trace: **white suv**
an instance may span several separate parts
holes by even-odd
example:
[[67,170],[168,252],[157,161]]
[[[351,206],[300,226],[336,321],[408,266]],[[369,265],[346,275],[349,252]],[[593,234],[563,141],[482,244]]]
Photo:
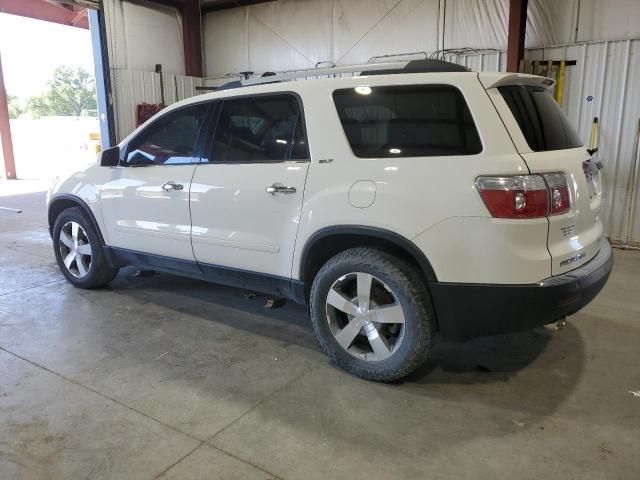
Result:
[[599,165],[588,153],[550,94],[552,79],[519,74],[475,73],[439,60],[369,66],[349,76],[339,69],[330,70],[334,78],[304,80],[273,76],[242,82],[169,106],[116,146],[102,152],[98,164],[56,181],[48,196],[48,216],[57,262],[69,282],[81,288],[100,287],[112,280],[121,266],[134,265],[259,291],[308,304],[312,324],[322,348],[337,365],[357,375],[374,380],[393,380],[408,374],[427,358],[436,337],[462,339],[534,328],[573,314],[593,299],[605,283],[613,265],[610,244],[603,238]]

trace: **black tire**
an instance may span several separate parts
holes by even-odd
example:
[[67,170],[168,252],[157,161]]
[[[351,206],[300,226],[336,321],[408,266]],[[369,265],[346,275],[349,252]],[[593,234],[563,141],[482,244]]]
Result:
[[[435,340],[436,331],[434,314],[426,284],[419,270],[405,261],[395,256],[373,248],[355,248],[341,252],[327,261],[315,277],[310,294],[310,311],[312,324],[321,347],[334,364],[352,374],[366,379],[385,382],[400,379],[413,371],[427,359]],[[404,313],[404,337],[397,349],[390,357],[379,361],[370,361],[361,359],[349,353],[338,343],[328,320],[326,303],[329,291],[336,281],[354,272],[359,272],[371,274],[391,289]]]
[[[56,219],[53,230],[53,244],[55,257],[61,271],[67,280],[76,287],[86,289],[90,289],[100,287],[105,285],[112,281],[120,269],[110,266],[104,253],[101,240],[92,223],[81,208],[76,207],[67,209],[61,212]],[[91,260],[86,275],[81,278],[74,275],[65,265],[62,257],[60,237],[62,228],[69,222],[74,222],[80,225],[80,226],[85,233],[91,248]]]

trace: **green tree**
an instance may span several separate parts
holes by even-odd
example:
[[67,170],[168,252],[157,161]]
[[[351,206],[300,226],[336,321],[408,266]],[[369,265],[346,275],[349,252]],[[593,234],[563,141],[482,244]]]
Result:
[[11,95],[7,95],[8,106],[9,114],[9,118],[12,119],[18,118],[23,112],[23,109],[21,108],[17,97]]
[[80,116],[84,110],[95,110],[89,114],[95,115],[97,104],[95,89],[95,79],[82,68],[75,68],[68,66],[60,66],[55,69],[53,78],[48,83],[48,91],[41,95],[30,98],[27,105],[27,109],[31,115],[37,118],[48,115]]

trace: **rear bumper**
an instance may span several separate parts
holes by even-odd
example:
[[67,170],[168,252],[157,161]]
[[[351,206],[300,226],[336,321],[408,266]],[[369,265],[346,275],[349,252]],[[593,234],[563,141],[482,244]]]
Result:
[[589,303],[598,293],[607,281],[613,265],[613,253],[608,240],[602,240],[598,254],[586,264],[565,274],[543,280],[535,284],[517,285],[498,284],[432,283],[430,288],[441,334],[444,338],[461,340],[490,335],[522,331],[554,322],[576,312]]

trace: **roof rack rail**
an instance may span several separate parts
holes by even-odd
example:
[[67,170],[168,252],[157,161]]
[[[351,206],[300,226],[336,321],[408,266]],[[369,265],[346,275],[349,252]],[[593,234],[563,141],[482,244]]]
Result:
[[217,90],[223,90],[248,86],[284,82],[299,79],[315,78],[324,76],[331,77],[353,74],[381,75],[392,74],[425,73],[444,72],[466,72],[470,71],[467,67],[447,61],[431,59],[380,63],[321,68],[314,68],[278,73],[271,75],[242,80],[233,81],[220,86]]
[[416,60],[408,61],[404,67],[400,69],[392,70],[368,71],[368,75],[396,74],[419,73],[453,72],[466,72],[470,71],[468,67],[454,63],[442,60],[432,59],[425,59],[423,60]]

